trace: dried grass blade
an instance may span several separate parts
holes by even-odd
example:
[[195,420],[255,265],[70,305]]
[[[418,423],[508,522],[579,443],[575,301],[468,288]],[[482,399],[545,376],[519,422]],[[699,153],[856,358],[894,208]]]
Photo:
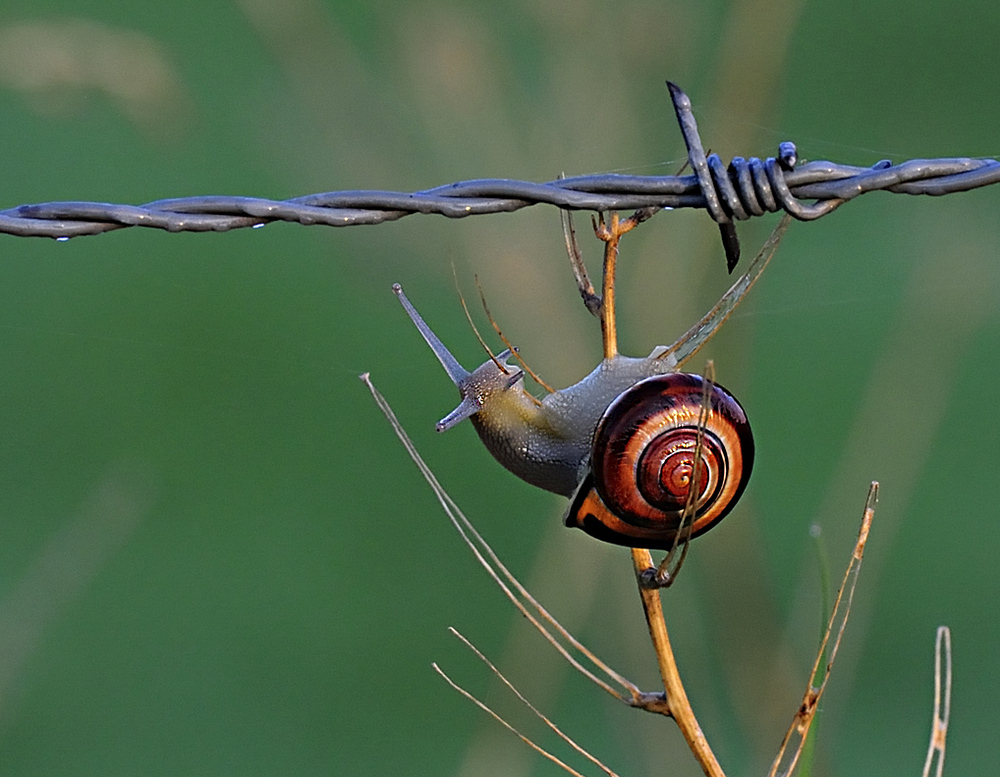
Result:
[[[601,298],[597,295],[585,265],[576,235],[571,213],[561,209],[560,215],[567,252],[580,294],[588,310],[595,316],[600,317]],[[564,177],[561,173],[560,178]]]
[[451,687],[488,714],[499,723],[515,735],[531,748],[575,777],[585,777],[581,773],[573,769],[554,755],[545,750],[524,735],[505,720],[483,702],[453,681],[436,663],[432,663],[432,667]]
[[660,359],[673,360],[675,366],[679,368],[683,363],[693,356],[711,339],[740,303],[769,264],[792,218],[786,214],[775,228],[746,271],[707,314],[672,345],[656,357]]
[[[936,762],[935,776],[941,777],[943,772],[947,731],[949,725],[952,677],[951,630],[945,626],[939,626],[937,630],[935,650],[935,681],[934,704],[931,736],[922,777],[930,777],[932,765]],[[944,667],[944,690],[942,699],[942,667]]]
[[520,355],[517,349],[503,333],[496,321],[493,317],[487,303],[484,291],[479,281],[478,276],[475,276],[475,284],[480,297],[482,307],[487,318],[498,336],[510,352],[512,357],[520,364],[523,370],[539,385],[549,393],[555,393],[555,389],[538,375],[526,362]]
[[463,635],[454,628],[449,627],[449,631],[466,645],[521,702],[534,714],[541,720],[558,736],[571,747],[611,777],[619,777],[616,773],[579,745],[533,705],[521,693],[499,670],[496,666]]
[[[856,544],[835,601],[828,625],[817,654],[802,703],[783,741],[768,777],[786,777],[791,774],[797,763],[833,666],[847,622],[878,495],[878,482],[873,482],[870,487]],[[827,645],[833,632],[836,636],[823,672],[822,680],[817,687],[816,680]],[[794,738],[796,745],[789,757],[788,748]]]
[[[360,376],[412,459],[434,492],[449,519],[480,564],[514,605],[558,652],[577,670],[608,693],[628,704],[635,704],[643,697],[639,688],[607,665],[574,637],[534,598],[503,564],[493,550],[447,493],[419,454],[386,400],[371,383],[370,376],[366,373]],[[539,618],[555,631],[566,643],[585,657],[601,672],[623,689],[624,693],[614,688],[585,666],[540,622]]]

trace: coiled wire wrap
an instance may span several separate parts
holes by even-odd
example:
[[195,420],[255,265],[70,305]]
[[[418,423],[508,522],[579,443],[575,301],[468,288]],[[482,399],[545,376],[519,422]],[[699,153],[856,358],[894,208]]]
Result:
[[688,97],[676,84],[668,84],[693,174],[676,176],[638,176],[607,174],[563,178],[544,183],[502,179],[468,180],[413,193],[386,191],[348,191],[319,193],[281,201],[242,196],[199,196],[160,200],[141,205],[88,202],[53,202],[20,206],[0,211],[0,233],[63,239],[135,226],[172,231],[217,231],[260,226],[278,220],[310,225],[351,226],[392,221],[414,213],[433,213],[453,218],[513,211],[543,202],[567,210],[602,211],[644,209],[704,208],[720,226],[731,270],[740,252],[733,222],[783,210],[801,221],[822,217],[845,202],[874,189],[906,194],[944,195],[1000,182],[1000,162],[994,159],[952,158],[907,161],[896,165],[885,159],[868,168],[815,160],[797,167],[797,151],[793,142],[780,143],[778,156],[765,159],[735,157],[727,167],[716,154],[705,155]]

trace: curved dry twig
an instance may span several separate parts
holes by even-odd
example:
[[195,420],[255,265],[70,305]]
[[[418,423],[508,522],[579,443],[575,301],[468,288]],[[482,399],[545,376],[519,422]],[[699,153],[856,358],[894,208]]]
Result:
[[[573,667],[608,693],[631,706],[653,709],[656,705],[655,695],[644,693],[634,684],[607,665],[574,637],[533,597],[507,568],[440,484],[420,455],[385,399],[372,383],[366,372],[360,376],[412,459],[434,492],[453,525],[479,562],[512,603]],[[577,651],[610,681],[621,687],[619,691],[584,665],[571,653],[571,649]]]
[[[945,758],[945,748],[950,715],[952,672],[951,637],[948,626],[939,626],[937,630],[935,649],[935,668],[934,699],[932,728],[928,750],[923,771],[923,777],[930,777],[932,766],[935,766],[934,776],[942,777]],[[944,677],[942,694],[942,673]]]
[[[769,772],[767,777],[788,777],[794,770],[804,746],[821,698],[825,690],[846,626],[869,532],[877,503],[879,484],[872,481],[866,501],[858,537],[841,585],[812,669],[802,703],[796,713]],[[821,668],[831,636],[835,636],[833,644],[821,673]],[[821,680],[817,686],[816,679],[821,674]],[[793,741],[795,746],[789,749]]]
[[[611,777],[619,777],[616,773],[567,735],[554,723],[531,703],[484,654],[463,635],[453,627],[449,627],[449,632],[457,638],[477,656],[506,687],[537,717],[553,732],[573,749]],[[518,734],[522,739],[535,749],[569,770],[563,763],[540,748],[523,736]],[[457,687],[435,663],[435,668],[453,687]],[[498,715],[488,710],[495,718],[499,719]],[[517,733],[513,728],[507,726],[511,730]],[[507,724],[501,719],[501,723]]]
[[567,772],[574,777],[585,777],[581,773],[571,767],[553,754],[542,748],[513,726],[486,704],[457,683],[435,662],[432,667],[452,688],[465,698],[470,701],[485,712],[501,725],[516,736],[529,747]]

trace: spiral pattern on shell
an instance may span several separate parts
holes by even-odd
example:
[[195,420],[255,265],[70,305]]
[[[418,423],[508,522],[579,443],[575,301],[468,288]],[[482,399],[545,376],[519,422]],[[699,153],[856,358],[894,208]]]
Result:
[[[595,488],[609,510],[634,530],[634,537],[670,540],[676,532],[692,486],[703,398],[708,383],[699,374],[672,373],[644,379],[621,394],[608,408],[595,431],[591,463]],[[691,529],[691,537],[707,531],[728,513],[744,491],[753,465],[754,445],[746,413],[734,397],[719,385],[712,385],[697,469],[699,486]]]

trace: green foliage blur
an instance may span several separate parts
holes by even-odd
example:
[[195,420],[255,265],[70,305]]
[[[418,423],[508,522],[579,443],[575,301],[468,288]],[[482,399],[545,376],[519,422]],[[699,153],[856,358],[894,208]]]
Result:
[[[506,561],[563,622],[613,666],[649,691],[659,683],[626,553],[560,527],[563,501],[514,480],[488,457],[468,424],[438,436],[432,425],[455,405],[456,393],[389,293],[397,280],[456,356],[471,368],[483,358],[461,310],[453,276],[470,301],[478,274],[494,315],[533,367],[555,386],[577,381],[599,360],[599,328],[580,303],[566,261],[556,210],[539,208],[454,221],[428,215],[344,230],[283,224],[214,235],[131,229],[63,242],[0,236],[0,765],[3,775],[552,775],[558,772],[447,687],[429,668],[433,660],[542,744],[560,747],[445,630],[455,625],[568,733],[623,775],[700,774],[671,723],[623,707],[570,671],[522,621],[474,564],[358,379],[369,370],[444,484]],[[478,176],[535,179],[602,171],[671,174],[685,159],[663,81],[670,77],[691,95],[705,143],[724,157],[774,154],[780,140],[795,140],[801,157],[867,165],[884,158],[997,155],[1000,6],[975,2],[550,2],[118,1],[7,0],[0,9],[1,206],[74,199],[132,202],[211,193],[280,197],[351,188],[414,190]],[[821,595],[811,527],[821,530],[836,581],[847,561],[870,480],[881,480],[882,496],[847,635],[826,699],[813,774],[918,774],[931,716],[934,629],[952,627],[956,672],[948,773],[1000,773],[1000,716],[997,468],[1000,463],[1000,188],[934,199],[871,193],[816,223],[792,225],[768,273],[705,354],[750,413],[758,447],[754,477],[739,509],[694,546],[678,585],[665,594],[668,622],[695,710],[729,775],[763,774],[799,702],[816,645]],[[716,228],[702,211],[662,213],[623,240],[619,302],[622,350],[637,355],[675,339],[729,287]],[[746,256],[764,241],[777,216],[740,226]],[[595,273],[600,249],[581,216],[576,226]]]

